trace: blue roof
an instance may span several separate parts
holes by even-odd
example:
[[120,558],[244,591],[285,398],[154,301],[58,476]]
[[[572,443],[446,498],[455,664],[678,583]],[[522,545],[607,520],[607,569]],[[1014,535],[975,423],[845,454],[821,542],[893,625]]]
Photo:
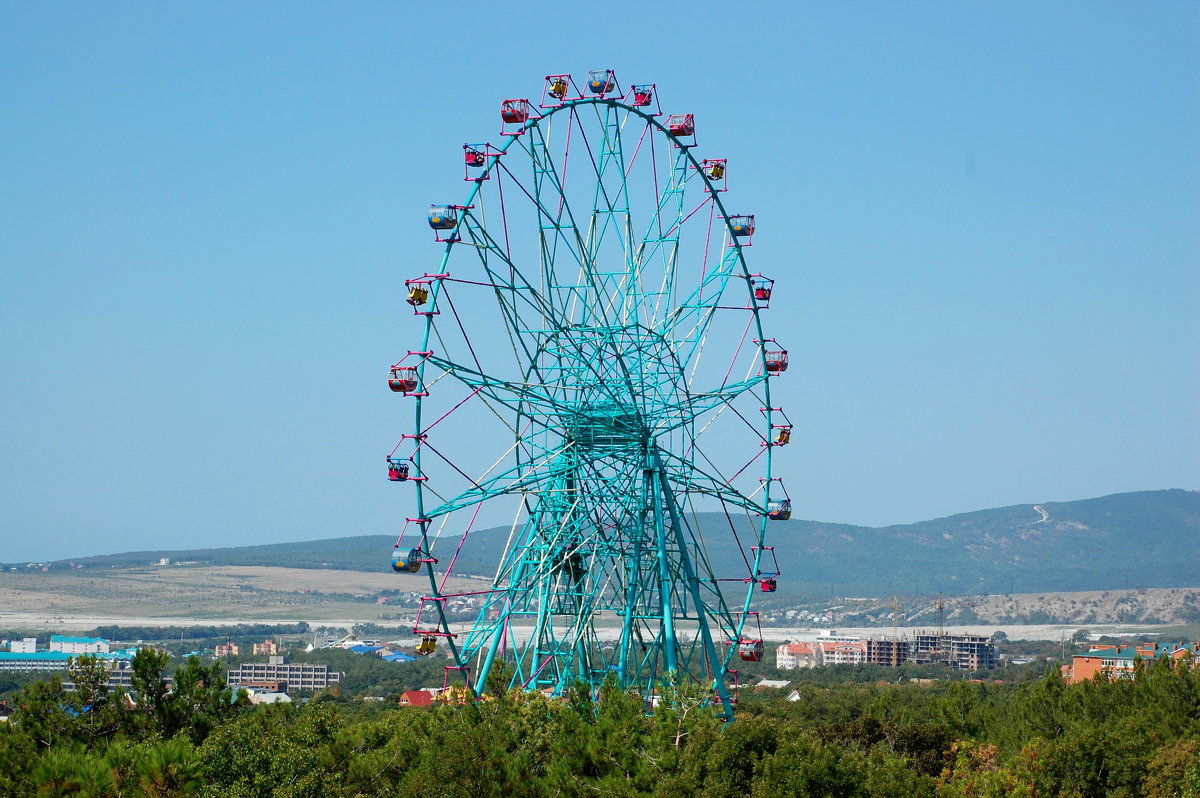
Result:
[[102,638],[78,637],[55,635],[51,635],[51,643],[59,642],[64,643],[90,644],[103,643],[107,644],[109,642]]
[[383,646],[369,646],[361,644],[350,647],[349,650],[355,653],[369,653],[379,651],[383,649]]
[[386,661],[393,662],[402,662],[415,661],[415,657],[409,656],[402,653],[397,653],[389,655],[385,655],[381,658]]

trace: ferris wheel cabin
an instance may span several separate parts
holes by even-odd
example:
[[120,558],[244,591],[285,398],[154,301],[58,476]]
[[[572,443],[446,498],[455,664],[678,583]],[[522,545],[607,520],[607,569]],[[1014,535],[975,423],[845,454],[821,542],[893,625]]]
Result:
[[391,391],[399,393],[410,393],[415,392],[419,384],[418,372],[416,367],[407,366],[409,367],[393,367],[390,371],[390,375],[388,381],[388,386]]
[[760,640],[744,640],[739,642],[738,649],[739,656],[741,660],[755,662],[762,661],[765,650],[764,641]]
[[398,459],[389,457],[387,458],[388,466],[388,477],[389,481],[398,482],[407,480],[409,476],[410,470],[409,464]]
[[689,137],[694,135],[695,131],[694,118],[694,114],[672,114],[667,119],[665,125],[669,133],[677,137]]
[[774,375],[779,374],[787,370],[788,366],[788,354],[786,350],[769,350],[764,353],[765,367],[768,374]]
[[555,75],[553,76],[547,76],[548,85],[547,90],[548,95],[555,100],[564,100],[568,90],[567,75]]
[[608,70],[594,70],[589,72],[588,88],[593,94],[602,95],[614,91],[616,87],[615,72],[609,68]]
[[753,235],[755,228],[754,215],[729,216],[730,230],[734,236],[741,237],[749,237]]
[[509,99],[503,101],[501,107],[501,113],[502,121],[507,124],[524,124],[529,118],[528,100],[524,99]]
[[428,221],[430,227],[435,230],[449,230],[454,228],[458,222],[458,210],[453,206],[447,206],[431,205],[429,210]]
[[761,592],[776,592],[778,587],[777,578],[773,576],[761,578],[759,584]]
[[407,295],[406,302],[415,308],[427,304],[429,293],[428,289],[418,285],[413,285],[410,289]]
[[752,275],[750,279],[754,298],[757,302],[765,304],[769,303],[773,293],[773,286],[774,280],[760,275]]
[[792,512],[790,499],[784,499],[782,500],[776,500],[768,502],[767,507],[767,518],[770,520],[790,520]]
[[484,153],[469,145],[464,145],[464,160],[467,166],[476,168],[484,166],[486,159]]
[[650,85],[634,85],[632,89],[632,105],[636,107],[644,107],[648,106],[652,103],[654,86]]
[[393,551],[391,562],[392,570],[398,573],[415,573],[419,571],[421,565],[425,560],[423,553],[420,548],[412,548],[408,552],[404,552],[397,547]]

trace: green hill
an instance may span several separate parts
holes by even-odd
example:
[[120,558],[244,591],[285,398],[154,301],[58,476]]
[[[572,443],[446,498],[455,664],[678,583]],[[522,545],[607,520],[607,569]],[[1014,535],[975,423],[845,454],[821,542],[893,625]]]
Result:
[[[770,523],[768,544],[773,546],[782,571],[778,601],[798,595],[882,595],[944,592],[959,594],[1117,589],[1127,587],[1194,587],[1200,580],[1200,492],[1179,489],[1118,494],[1094,499],[982,510],[918,523],[877,528],[803,520]],[[258,565],[388,572],[388,559],[394,539],[389,536],[362,536],[315,541],[218,549],[145,551],[72,560],[88,567],[138,567],[168,556],[174,562],[194,561],[219,565]],[[506,528],[474,531],[456,566],[456,572],[483,575],[493,574],[509,532]],[[741,556],[724,515],[700,514],[709,553],[715,562],[741,563]],[[443,552],[457,545],[457,538],[440,542]],[[747,524],[736,532],[745,542],[750,532]]]

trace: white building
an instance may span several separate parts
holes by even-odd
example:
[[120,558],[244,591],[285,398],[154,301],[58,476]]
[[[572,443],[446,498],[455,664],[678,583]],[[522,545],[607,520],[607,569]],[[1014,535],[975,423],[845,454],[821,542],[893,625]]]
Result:
[[15,640],[9,641],[9,651],[13,653],[35,653],[37,640],[35,637],[26,637],[19,641]]
[[51,635],[49,651],[73,654],[106,654],[110,652],[109,641],[99,638],[74,637]]
[[817,644],[821,649],[823,663],[827,665],[840,664],[860,664],[865,662],[867,653],[865,641],[859,640],[854,642],[821,642]]
[[819,644],[806,642],[796,642],[780,646],[776,652],[777,659],[776,667],[780,669],[813,668],[822,665],[822,652]]

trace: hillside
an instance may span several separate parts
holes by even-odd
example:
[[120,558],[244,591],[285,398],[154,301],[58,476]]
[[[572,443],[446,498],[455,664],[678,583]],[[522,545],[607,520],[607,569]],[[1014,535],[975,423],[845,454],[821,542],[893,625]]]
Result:
[[[971,594],[1195,586],[1200,562],[1200,491],[1165,490],[1118,494],[1088,500],[995,508],[912,524],[876,528],[803,520],[770,523],[768,544],[773,545],[783,574],[772,603],[789,601],[800,595]],[[304,542],[216,549],[146,551],[55,562],[51,567],[130,567],[169,558],[173,561],[235,566],[259,565],[386,572],[393,537],[361,536]],[[491,575],[507,537],[507,528],[475,531],[455,570],[467,574]],[[700,514],[710,556],[719,563],[742,561],[724,516]],[[457,545],[455,539],[442,541],[443,548]],[[737,533],[746,541],[748,523]]]

